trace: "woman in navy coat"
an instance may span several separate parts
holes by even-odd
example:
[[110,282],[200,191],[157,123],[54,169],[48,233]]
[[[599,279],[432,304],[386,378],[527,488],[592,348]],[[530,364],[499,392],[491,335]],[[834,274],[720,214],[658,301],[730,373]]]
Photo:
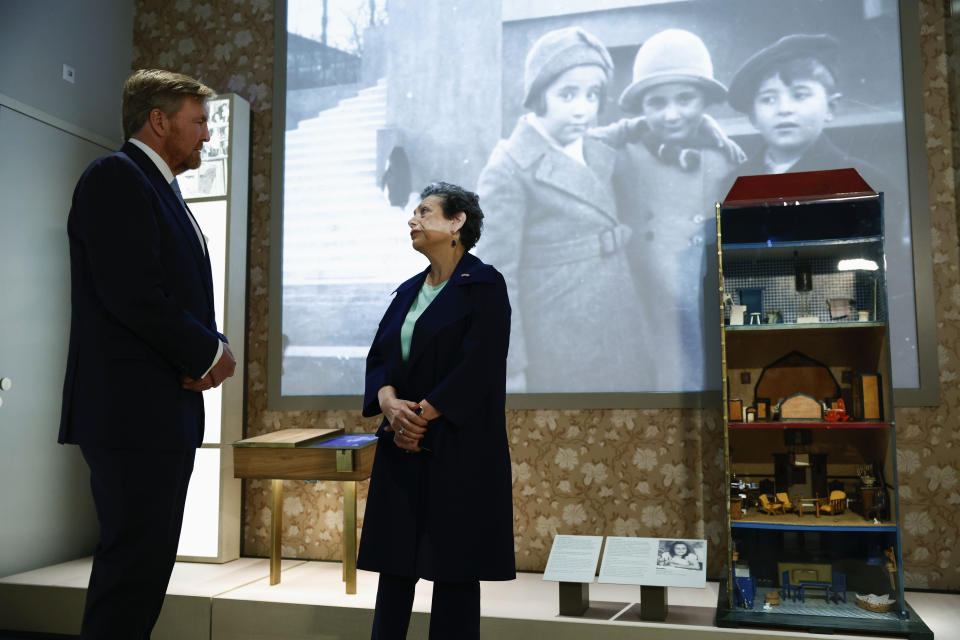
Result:
[[363,416],[383,414],[361,537],[358,568],[381,572],[371,638],[405,638],[417,580],[424,578],[434,582],[430,638],[479,638],[480,580],[515,579],[511,470],[505,423],[505,385],[511,311],[504,279],[498,271],[467,252],[479,239],[483,217],[476,194],[443,182],[427,186],[409,223],[412,246],[428,258],[431,266],[400,285],[378,328],[367,359]]

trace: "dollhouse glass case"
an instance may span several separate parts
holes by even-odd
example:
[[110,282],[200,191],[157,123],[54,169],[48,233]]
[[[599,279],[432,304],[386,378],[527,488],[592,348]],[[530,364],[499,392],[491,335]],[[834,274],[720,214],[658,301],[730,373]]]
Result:
[[752,625],[798,629],[903,634],[920,639],[933,636],[905,601],[904,594],[885,272],[882,194],[875,193],[853,169],[739,177],[723,203],[717,203],[724,422],[728,488],[729,571],[718,600],[718,626]]

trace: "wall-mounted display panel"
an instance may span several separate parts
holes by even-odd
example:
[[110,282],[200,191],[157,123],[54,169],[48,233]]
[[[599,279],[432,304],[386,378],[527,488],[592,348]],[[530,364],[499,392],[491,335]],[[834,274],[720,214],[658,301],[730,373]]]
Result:
[[233,477],[232,455],[223,451],[243,437],[245,344],[246,340],[246,285],[250,111],[248,102],[237,95],[225,94],[208,101],[210,140],[203,146],[201,166],[177,176],[184,198],[205,236],[214,285],[214,305],[220,331],[226,336],[237,363],[234,376],[219,387],[204,392],[205,424],[203,444],[198,452],[188,492],[177,560],[224,562],[240,557],[241,482]]

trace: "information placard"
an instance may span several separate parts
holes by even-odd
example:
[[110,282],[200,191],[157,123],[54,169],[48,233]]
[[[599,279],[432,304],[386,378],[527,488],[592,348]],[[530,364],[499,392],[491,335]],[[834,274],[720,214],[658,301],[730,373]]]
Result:
[[598,582],[603,583],[704,588],[706,580],[707,545],[705,540],[640,538],[607,536]]
[[596,569],[603,542],[603,536],[565,535],[556,535],[553,544],[543,576],[543,580],[549,581],[583,583],[593,583],[596,573]]

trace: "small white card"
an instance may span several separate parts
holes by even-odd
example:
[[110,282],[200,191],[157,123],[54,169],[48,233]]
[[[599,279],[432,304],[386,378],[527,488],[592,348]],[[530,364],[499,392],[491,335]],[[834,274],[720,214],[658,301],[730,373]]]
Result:
[[551,550],[543,576],[543,580],[548,581],[582,583],[593,583],[596,573],[596,569],[603,542],[603,536],[567,535],[556,535]]
[[607,536],[598,583],[705,588],[706,576],[707,544],[705,540],[637,538]]

